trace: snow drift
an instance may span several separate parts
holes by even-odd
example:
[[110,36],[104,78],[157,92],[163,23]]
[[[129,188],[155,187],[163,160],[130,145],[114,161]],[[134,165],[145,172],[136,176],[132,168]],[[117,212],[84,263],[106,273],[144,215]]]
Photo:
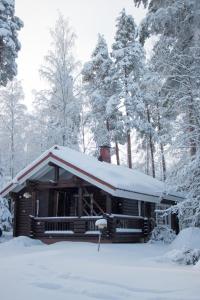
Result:
[[192,227],[190,227],[182,230],[175,239],[170,246],[171,251],[168,252],[162,257],[158,259],[164,262],[172,262],[180,264],[189,265],[193,265],[197,264],[200,268],[200,261],[199,263],[200,257],[200,228]]
[[177,236],[170,246],[171,249],[200,249],[200,228],[195,227],[191,227],[189,228],[183,229]]
[[12,248],[20,248],[36,246],[45,245],[39,240],[31,239],[31,238],[23,236],[19,236],[19,237],[14,238],[1,244],[0,247],[7,248],[5,247]]

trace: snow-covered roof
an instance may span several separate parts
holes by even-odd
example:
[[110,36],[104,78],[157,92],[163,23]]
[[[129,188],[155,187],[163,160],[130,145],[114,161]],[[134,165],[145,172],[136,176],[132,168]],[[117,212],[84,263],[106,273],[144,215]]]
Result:
[[176,193],[167,193],[166,188],[164,183],[139,171],[120,166],[98,161],[96,158],[71,149],[67,147],[55,146],[43,153],[40,157],[30,164],[20,172],[16,176],[0,193],[2,196],[6,196],[11,191],[16,192],[24,187],[27,179],[38,179],[49,171],[49,161],[57,165],[67,171],[98,187],[103,190],[114,196],[151,202],[159,203],[163,198],[169,200],[176,201],[182,197]]

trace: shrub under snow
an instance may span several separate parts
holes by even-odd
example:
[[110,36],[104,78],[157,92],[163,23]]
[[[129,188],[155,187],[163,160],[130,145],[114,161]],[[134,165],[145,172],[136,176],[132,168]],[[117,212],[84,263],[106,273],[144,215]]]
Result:
[[0,228],[4,231],[10,231],[12,227],[12,218],[8,205],[8,201],[5,199],[1,197],[0,198]]
[[168,260],[179,264],[190,265],[194,265],[199,261],[200,257],[200,249],[183,249],[177,250],[179,249],[174,249],[166,254],[165,257]]
[[172,250],[165,255],[163,259],[165,262],[165,260],[170,261],[181,264],[190,265],[194,265],[196,264],[200,266],[200,228],[192,227],[190,227],[182,230],[175,239],[170,246]]
[[166,243],[170,243],[175,239],[176,235],[174,231],[168,226],[164,225],[157,225],[152,232],[150,240],[150,243],[161,242]]

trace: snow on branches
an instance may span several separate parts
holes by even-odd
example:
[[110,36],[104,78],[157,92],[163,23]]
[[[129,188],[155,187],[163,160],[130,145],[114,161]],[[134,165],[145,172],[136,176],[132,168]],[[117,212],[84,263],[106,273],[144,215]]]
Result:
[[17,32],[22,28],[23,24],[19,18],[15,16],[15,0],[1,0],[0,3],[0,50],[1,48],[0,55],[0,85],[6,86],[8,80],[12,80],[15,75],[16,75],[17,71],[17,65],[15,61],[18,55],[18,51],[20,50],[20,44],[18,40],[18,36]]
[[8,205],[8,201],[4,198],[0,197],[0,226],[1,230],[6,231],[10,231],[12,227],[12,218]]

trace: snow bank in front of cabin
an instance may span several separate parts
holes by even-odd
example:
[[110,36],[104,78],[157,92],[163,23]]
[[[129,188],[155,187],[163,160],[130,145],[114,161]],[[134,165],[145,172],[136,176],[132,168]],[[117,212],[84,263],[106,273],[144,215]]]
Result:
[[170,246],[171,249],[200,249],[200,228],[195,227],[191,227],[181,230],[180,232]]
[[159,258],[158,261],[169,262],[171,262],[186,265],[193,265],[198,264],[199,266],[200,254],[200,228],[192,227],[191,228],[187,228],[182,230],[177,236],[170,246],[171,251],[167,252],[164,256]]
[[0,245],[0,249],[1,247],[6,248],[20,248],[29,247],[45,245],[39,240],[31,239],[31,238],[24,236],[20,236],[6,241]]

